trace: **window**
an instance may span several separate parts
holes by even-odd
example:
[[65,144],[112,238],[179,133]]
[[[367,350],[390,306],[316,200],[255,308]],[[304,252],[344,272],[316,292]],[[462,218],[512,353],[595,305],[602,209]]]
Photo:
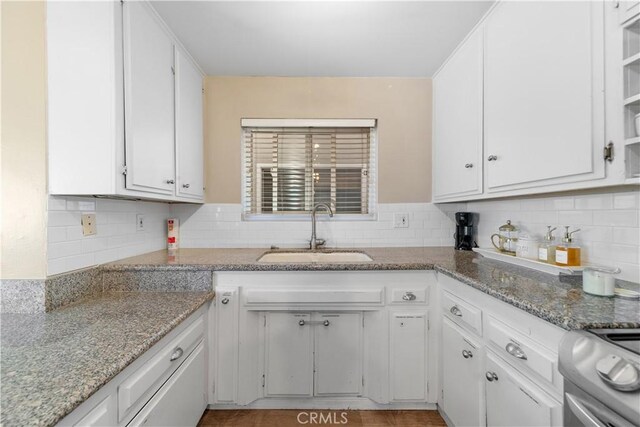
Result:
[[244,217],[261,216],[292,216],[308,213],[316,203],[326,202],[339,216],[372,214],[375,184],[374,141],[375,120],[291,120],[243,119],[244,169]]

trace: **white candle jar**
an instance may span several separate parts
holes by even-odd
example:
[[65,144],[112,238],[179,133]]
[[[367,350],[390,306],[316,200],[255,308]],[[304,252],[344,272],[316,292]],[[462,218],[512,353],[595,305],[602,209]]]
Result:
[[539,241],[535,238],[526,234],[520,234],[520,235],[516,244],[516,256],[528,259],[537,260],[538,258]]
[[583,271],[583,292],[593,295],[612,297],[615,295],[615,275],[620,273],[621,269],[613,267],[604,267],[588,266]]

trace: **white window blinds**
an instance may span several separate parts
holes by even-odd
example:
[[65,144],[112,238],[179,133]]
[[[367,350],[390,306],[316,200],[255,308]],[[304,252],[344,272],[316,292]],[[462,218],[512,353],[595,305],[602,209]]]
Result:
[[251,124],[264,125],[257,120],[243,121],[244,168],[244,216],[269,214],[274,215],[301,214],[310,211],[316,203],[323,202],[329,204],[337,215],[361,215],[371,213],[371,206],[375,196],[374,192],[375,174],[374,149],[375,121],[362,121],[366,126],[352,126],[359,121],[348,121],[348,127],[335,126],[335,121],[331,121],[334,127],[266,126],[245,126]]

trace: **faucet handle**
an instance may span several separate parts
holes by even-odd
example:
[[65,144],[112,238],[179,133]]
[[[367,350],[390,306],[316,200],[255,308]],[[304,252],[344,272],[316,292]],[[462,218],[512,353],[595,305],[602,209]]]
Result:
[[326,240],[324,239],[316,239],[316,248],[323,246],[326,244]]

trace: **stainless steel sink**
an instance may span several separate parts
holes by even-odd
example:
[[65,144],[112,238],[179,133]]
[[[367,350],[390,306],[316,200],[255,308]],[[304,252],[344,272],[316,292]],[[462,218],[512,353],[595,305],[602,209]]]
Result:
[[315,252],[293,251],[291,252],[268,252],[262,255],[258,260],[259,262],[280,263],[331,263],[354,262],[371,262],[372,260],[366,253],[351,251],[327,252]]

